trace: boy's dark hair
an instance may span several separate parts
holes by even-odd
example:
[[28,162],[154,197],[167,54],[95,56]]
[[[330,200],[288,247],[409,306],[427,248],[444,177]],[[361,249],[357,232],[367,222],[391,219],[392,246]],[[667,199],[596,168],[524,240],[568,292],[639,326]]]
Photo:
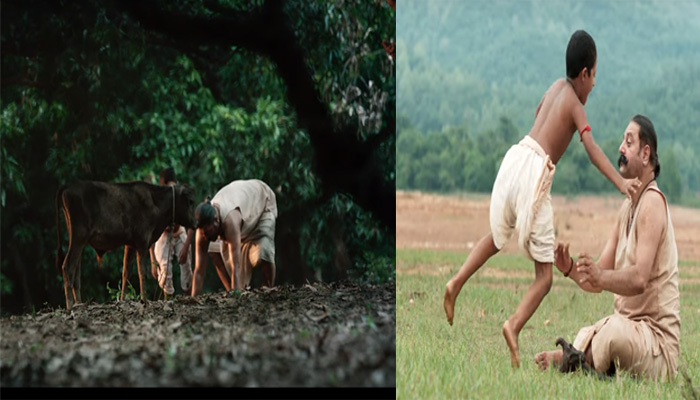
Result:
[[566,61],[567,77],[575,79],[583,68],[587,68],[590,74],[595,64],[597,56],[596,46],[594,40],[588,33],[583,30],[578,30],[571,36],[566,53]]
[[167,167],[161,170],[160,176],[161,184],[167,184],[167,183],[172,181],[176,181],[175,176],[174,169],[171,167]]
[[660,165],[657,150],[657,136],[653,124],[648,117],[638,114],[631,119],[640,126],[639,130],[640,148],[648,144],[650,148],[650,157],[649,161],[655,166],[654,170],[655,178],[659,177],[660,171]]

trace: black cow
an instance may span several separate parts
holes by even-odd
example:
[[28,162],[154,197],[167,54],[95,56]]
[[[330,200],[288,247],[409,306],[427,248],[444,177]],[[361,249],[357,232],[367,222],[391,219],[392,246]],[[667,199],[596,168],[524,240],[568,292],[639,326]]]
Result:
[[[56,199],[56,210],[58,245],[57,264],[63,275],[67,308],[71,308],[73,304],[81,302],[80,287],[80,264],[83,247],[88,244],[96,250],[100,262],[104,253],[121,246],[125,246],[121,299],[123,301],[129,266],[131,265],[136,251],[141,292],[141,299],[145,299],[145,273],[144,264],[148,256],[150,247],[158,238],[166,227],[174,222],[187,227],[194,227],[194,190],[190,187],[182,185],[170,186],[159,186],[143,182],[109,183],[90,181],[79,181],[59,187]],[[61,249],[61,239],[59,213],[59,206],[63,207],[70,243],[64,259]]]

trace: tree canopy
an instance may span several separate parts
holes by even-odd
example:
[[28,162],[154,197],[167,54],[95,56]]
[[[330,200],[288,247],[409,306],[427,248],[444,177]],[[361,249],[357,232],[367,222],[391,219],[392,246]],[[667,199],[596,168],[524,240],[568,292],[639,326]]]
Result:
[[[194,186],[201,201],[232,180],[255,178],[265,181],[276,191],[279,213],[276,233],[278,281],[299,283],[315,279],[332,280],[348,277],[382,282],[394,274],[395,67],[381,44],[395,36],[395,13],[384,1],[190,1],[53,1],[8,1],[2,3],[2,278],[3,309],[46,302],[61,304],[62,280],[55,270],[56,190],[60,185],[76,179],[111,181],[145,180],[154,184],[162,167],[173,166],[178,181]],[[104,271],[97,271],[93,250],[83,251],[83,297],[103,301],[109,294],[105,283],[117,284],[122,257],[117,251],[106,255]],[[215,276],[209,272],[206,288],[220,288]],[[66,245],[64,216],[59,215],[60,228]]]

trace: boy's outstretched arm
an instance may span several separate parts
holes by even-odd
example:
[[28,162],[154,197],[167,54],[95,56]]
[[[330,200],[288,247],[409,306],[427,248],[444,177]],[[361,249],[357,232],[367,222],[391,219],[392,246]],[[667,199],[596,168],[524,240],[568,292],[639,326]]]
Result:
[[624,179],[614,167],[606,156],[594,140],[590,128],[581,134],[581,139],[583,143],[590,160],[608,180],[610,180],[621,193],[629,197],[635,194],[641,183],[637,178],[633,179]]
[[638,179],[624,179],[611,163],[600,148],[595,142],[592,135],[590,126],[588,124],[587,117],[582,104],[578,101],[573,104],[572,113],[573,118],[576,129],[580,132],[580,137],[588,156],[590,160],[607,179],[614,184],[617,189],[624,195],[630,198],[642,184]]

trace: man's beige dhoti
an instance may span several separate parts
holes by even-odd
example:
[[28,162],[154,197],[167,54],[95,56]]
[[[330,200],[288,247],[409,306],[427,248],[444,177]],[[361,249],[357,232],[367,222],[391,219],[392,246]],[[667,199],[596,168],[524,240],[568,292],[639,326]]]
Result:
[[[680,305],[678,285],[677,251],[673,228],[667,205],[666,210],[667,224],[653,264],[649,283],[642,294],[634,296],[625,296],[615,295],[615,313],[599,321],[595,325],[582,328],[572,344],[579,350],[585,352],[590,348],[594,367],[599,372],[605,373],[612,363],[617,363],[620,369],[627,370],[635,375],[657,380],[666,380],[674,378],[677,372],[679,351],[680,329]],[[636,262],[637,235],[636,228],[639,206],[635,215],[631,215],[631,201],[625,200],[619,226],[619,236],[616,251],[615,270],[626,268]],[[646,193],[651,190],[662,194],[657,187],[651,186],[641,196],[639,202],[642,202]]]
[[668,370],[665,359],[662,355],[659,341],[646,323],[628,319],[616,313],[599,321],[595,325],[582,328],[576,337],[573,344],[575,348],[585,351],[590,345],[593,364],[599,372],[605,373],[613,362],[617,368],[631,372],[634,376],[643,376],[647,378],[663,380],[668,379]]
[[[260,218],[257,225],[241,244],[241,259],[243,271],[248,271],[257,266],[260,260],[263,260],[275,264],[275,246],[274,242],[276,221],[274,215],[267,210]],[[229,274],[233,273],[233,264],[232,253],[229,249],[229,244],[220,239],[209,244],[208,252],[221,254],[226,269]]]
[[513,145],[506,154],[499,169],[492,192],[490,207],[490,225],[495,246],[500,250],[512,235],[516,228],[519,236],[518,245],[533,260],[541,262],[554,262],[554,239],[553,216],[550,191],[555,168],[549,157],[535,140],[527,134],[518,145]]

